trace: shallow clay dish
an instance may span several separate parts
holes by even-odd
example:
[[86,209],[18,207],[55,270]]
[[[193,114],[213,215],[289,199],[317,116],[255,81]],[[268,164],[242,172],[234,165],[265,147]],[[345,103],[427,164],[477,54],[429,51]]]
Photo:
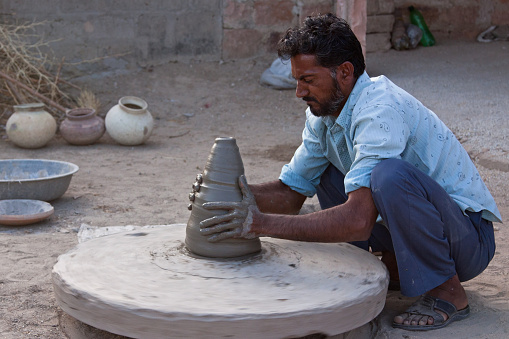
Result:
[[19,199],[15,199],[11,200],[0,200],[0,225],[27,225],[41,221],[47,218],[53,214],[54,210],[53,206],[49,203],[37,200]]

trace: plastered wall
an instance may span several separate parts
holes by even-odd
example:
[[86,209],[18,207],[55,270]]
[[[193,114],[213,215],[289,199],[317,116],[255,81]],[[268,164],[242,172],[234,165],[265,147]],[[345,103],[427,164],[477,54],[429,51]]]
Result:
[[154,63],[191,58],[218,60],[221,58],[222,26],[222,0],[40,0],[0,0],[0,17],[4,23],[45,22],[38,27],[38,34],[46,41],[53,41],[50,46],[58,58],[65,58],[66,63],[76,63],[74,69],[85,71],[99,71],[113,68],[120,69],[135,65],[147,65]]

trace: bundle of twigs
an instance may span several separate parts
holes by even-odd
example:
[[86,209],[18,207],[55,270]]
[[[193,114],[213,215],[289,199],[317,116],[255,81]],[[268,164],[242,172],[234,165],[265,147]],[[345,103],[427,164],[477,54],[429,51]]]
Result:
[[[80,90],[80,88],[61,78],[61,71],[64,60],[57,64],[43,51],[50,51],[49,42],[44,41],[34,33],[37,26],[45,23],[30,23],[28,24],[16,25],[0,24],[0,125],[5,125],[5,121],[13,111],[12,106],[24,103],[43,102],[46,106],[46,110],[52,114],[57,120],[63,120],[66,110],[80,105],[65,91],[72,88]],[[89,92],[81,92],[87,96],[94,96]],[[51,69],[57,69],[53,73]]]

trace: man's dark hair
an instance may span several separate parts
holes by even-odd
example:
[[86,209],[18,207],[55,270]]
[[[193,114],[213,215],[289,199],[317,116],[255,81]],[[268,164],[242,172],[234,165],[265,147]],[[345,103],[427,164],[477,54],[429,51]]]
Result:
[[357,79],[365,71],[365,62],[360,43],[346,21],[330,13],[306,18],[302,27],[298,27],[289,29],[278,43],[278,56],[284,60],[287,60],[299,54],[308,55],[315,55],[317,61],[320,66],[330,68],[338,66],[347,61],[351,62],[354,67],[354,75]]

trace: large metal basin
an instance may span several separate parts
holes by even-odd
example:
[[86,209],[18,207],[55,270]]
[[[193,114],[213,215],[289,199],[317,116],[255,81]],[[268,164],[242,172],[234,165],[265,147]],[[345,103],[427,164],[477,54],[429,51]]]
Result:
[[9,199],[29,199],[46,201],[50,201],[59,198],[65,193],[69,186],[73,174],[79,170],[78,166],[72,163],[60,161],[36,159],[12,159],[8,160],[0,160],[0,200]]

